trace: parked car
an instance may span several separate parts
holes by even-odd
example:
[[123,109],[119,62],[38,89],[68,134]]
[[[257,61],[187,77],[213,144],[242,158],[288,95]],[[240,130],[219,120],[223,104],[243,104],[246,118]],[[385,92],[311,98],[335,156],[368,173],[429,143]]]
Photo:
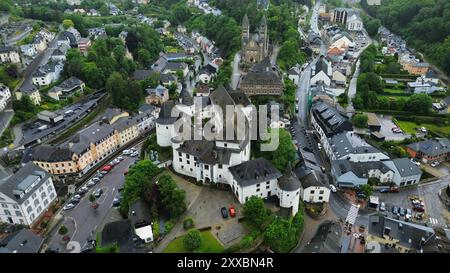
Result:
[[93,180],[89,180],[91,181],[87,182],[86,186],[89,187],[91,187],[95,185],[96,184]]
[[334,193],[338,192],[337,191],[336,187],[334,185],[330,185],[330,190]]
[[127,149],[123,151],[123,155],[128,155],[132,153],[130,150]]
[[222,207],[221,210],[222,217],[225,219],[228,218],[228,213],[226,208],[224,207]]
[[83,196],[87,191],[83,189],[80,188],[77,192],[78,195]]
[[379,208],[380,211],[385,211],[386,210],[386,206],[384,202],[381,202]]
[[432,162],[430,165],[431,167],[435,167],[439,165],[439,162],[435,161],[436,162]]
[[103,176],[107,174],[109,172],[107,171],[101,171],[101,173]]
[[66,204],[63,208],[63,210],[69,210],[74,208],[76,206],[74,204],[70,203]]
[[391,190],[387,188],[386,188],[379,189],[379,192],[382,193],[389,193],[390,191]]
[[423,206],[417,205],[413,205],[413,210],[419,212],[424,212],[425,210]]
[[98,198],[102,195],[103,191],[102,189],[98,189],[93,192],[95,193],[93,193],[96,198]]
[[113,200],[113,207],[117,207],[120,206],[121,197],[120,193],[117,193]]
[[76,204],[80,202],[80,199],[78,198],[72,197],[69,201],[69,203],[71,203],[75,205]]
[[74,198],[81,199],[81,195],[79,194],[77,194],[72,197]]
[[405,216],[406,212],[406,210],[404,208],[400,207],[399,210],[399,215],[401,216]]
[[104,173],[103,175],[100,171],[97,175],[98,178],[103,178],[104,177]]
[[102,167],[101,172],[106,171],[107,172],[111,170],[113,168],[109,165],[106,165]]
[[120,156],[116,158],[118,159],[116,160],[122,161],[124,158],[122,156]]
[[406,209],[405,221],[406,220],[407,221],[411,220],[412,216],[412,212],[411,209],[407,208],[409,209]]
[[139,155],[139,152],[136,151],[130,154],[131,157],[135,157]]
[[399,208],[397,206],[393,206],[392,208],[392,212],[394,215],[398,215],[399,213]]
[[100,178],[96,176],[97,177],[92,178],[92,181],[96,183],[100,181]]
[[399,193],[399,188],[397,187],[391,187],[390,190],[391,193]]
[[234,206],[230,206],[229,209],[229,213],[231,217],[235,217],[236,215]]
[[87,191],[90,189],[86,186],[82,186],[81,188],[83,191]]

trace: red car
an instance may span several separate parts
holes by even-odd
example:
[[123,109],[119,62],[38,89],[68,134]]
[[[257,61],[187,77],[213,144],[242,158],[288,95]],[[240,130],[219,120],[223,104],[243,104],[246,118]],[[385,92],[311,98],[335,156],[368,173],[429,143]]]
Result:
[[391,187],[390,190],[391,193],[399,193],[399,188],[397,187]]
[[419,212],[424,212],[425,211],[424,207],[420,206],[413,206],[413,210]]
[[109,165],[105,165],[101,170],[103,171],[107,171],[107,172],[111,170],[113,168]]
[[235,208],[232,206],[230,206],[229,209],[229,213],[231,217],[235,217]]

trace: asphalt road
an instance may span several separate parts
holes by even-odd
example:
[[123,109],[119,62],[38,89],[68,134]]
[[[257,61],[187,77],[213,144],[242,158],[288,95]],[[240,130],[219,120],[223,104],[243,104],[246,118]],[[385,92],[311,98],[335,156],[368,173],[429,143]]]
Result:
[[238,86],[240,78],[239,64],[241,56],[240,57],[240,52],[239,52],[235,54],[235,55],[233,63],[233,70],[231,82],[231,86],[233,90],[236,90]]
[[[102,222],[112,207],[112,203],[114,198],[117,193],[119,188],[123,185],[125,178],[123,174],[126,169],[138,158],[136,157],[124,157],[124,159],[121,163],[117,165],[94,186],[84,196],[74,209],[63,211],[61,213],[64,219],[64,224],[69,223],[69,231],[68,235],[75,244],[78,243],[80,247],[84,246],[88,238],[95,238],[95,233],[97,228]],[[62,249],[62,252],[68,252],[69,250],[62,248],[60,242],[61,236],[57,234],[58,229],[50,236],[52,237],[49,243],[49,247],[54,249],[58,248]],[[95,190],[100,188],[103,189],[103,194],[95,201],[101,205],[95,210],[91,208],[91,202],[89,201],[89,197]],[[139,150],[140,146],[139,144],[135,149]],[[73,222],[73,228],[70,227]]]

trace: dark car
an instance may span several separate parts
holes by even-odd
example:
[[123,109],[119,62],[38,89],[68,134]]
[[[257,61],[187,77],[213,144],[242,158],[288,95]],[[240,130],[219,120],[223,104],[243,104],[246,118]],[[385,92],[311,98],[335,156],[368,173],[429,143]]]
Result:
[[112,202],[113,207],[117,207],[120,206],[121,197],[120,193],[117,193],[113,200],[113,204]]
[[378,191],[381,193],[386,193],[390,192],[390,190],[386,188],[383,188]]
[[221,210],[222,217],[225,219],[228,218],[228,212],[226,208],[224,207],[222,207]]
[[414,205],[413,208],[414,211],[420,212],[424,212],[425,211],[424,207],[418,205]]

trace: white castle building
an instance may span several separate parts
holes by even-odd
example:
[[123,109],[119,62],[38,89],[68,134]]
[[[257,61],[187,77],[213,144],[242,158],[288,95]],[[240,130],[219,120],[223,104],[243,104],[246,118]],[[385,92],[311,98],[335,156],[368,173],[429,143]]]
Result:
[[[244,203],[250,197],[255,195],[264,198],[277,196],[281,207],[291,209],[292,216],[296,214],[298,210],[300,189],[301,184],[294,174],[283,175],[268,161],[262,158],[250,160],[252,114],[253,109],[248,98],[243,92],[235,91],[228,91],[223,87],[219,87],[211,93],[209,97],[196,97],[195,103],[186,91],[182,90],[179,104],[169,100],[162,105],[159,117],[156,121],[157,144],[164,147],[173,147],[173,157],[172,166],[175,172],[191,177],[204,183],[218,183],[229,185],[239,202]],[[187,140],[183,135],[193,127],[185,128],[193,116],[200,117],[200,122],[208,121],[205,127],[212,123],[212,132],[222,135],[224,139],[207,140],[200,130],[189,132],[188,137],[200,133],[200,137]],[[225,112],[226,106],[234,106],[237,110],[229,116],[223,113],[227,120],[234,120],[234,133],[234,140],[225,139],[227,126],[224,125],[218,107]],[[242,125],[245,129],[241,138],[236,130],[239,126],[238,117],[242,116],[244,120]],[[172,109],[180,113],[178,117],[172,117]]]

